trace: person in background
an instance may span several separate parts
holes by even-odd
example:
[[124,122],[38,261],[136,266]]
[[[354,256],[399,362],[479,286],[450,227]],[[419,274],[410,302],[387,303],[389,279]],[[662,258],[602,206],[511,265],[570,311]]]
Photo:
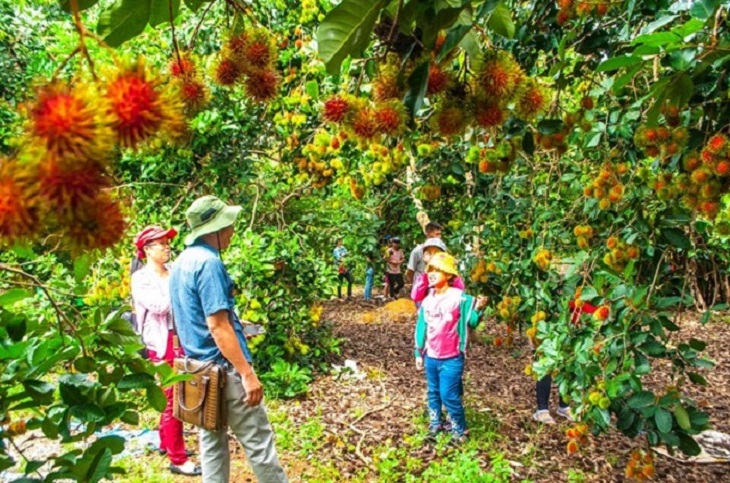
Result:
[[252,365],[252,356],[248,347],[242,324],[235,311],[234,285],[221,258],[221,252],[230,246],[234,231],[234,224],[243,207],[227,205],[215,196],[205,196],[195,200],[185,213],[191,232],[185,239],[186,248],[177,258],[170,275],[170,294],[179,339],[186,356],[197,361],[214,363],[226,370],[225,399],[228,426],[217,432],[199,428],[203,482],[208,483],[228,483],[230,479],[230,464],[229,429],[243,447],[248,461],[259,482],[272,483],[283,483],[288,481],[277,455],[273,432],[263,402],[263,389]]
[[[424,244],[420,244],[413,249],[410,254],[407,266],[406,275],[406,280],[408,283],[412,283],[417,275],[425,273],[426,261],[423,256],[423,250]],[[442,234],[442,226],[435,222],[428,222],[424,228],[427,240],[435,238],[440,239]]]
[[428,391],[429,439],[433,441],[439,432],[445,429],[442,425],[442,411],[445,406],[451,420],[450,429],[452,435],[451,444],[457,446],[465,442],[467,428],[463,400],[463,374],[469,329],[478,327],[481,316],[481,311],[488,301],[485,297],[475,298],[452,286],[454,278],[458,276],[457,260],[443,251],[432,256],[427,266],[429,285],[434,288],[425,299],[419,310],[415,333],[415,361],[417,369],[421,370],[425,367]]
[[[386,234],[384,238],[384,244],[381,248],[381,255],[383,260],[387,259],[388,252],[392,246],[392,238],[390,234]],[[383,291],[382,296],[383,300],[387,299],[389,292],[389,284],[388,279],[387,272],[388,271],[384,270],[383,287]]]
[[[178,234],[174,228],[167,229],[157,226],[148,226],[138,233],[134,241],[136,255],[131,278],[131,293],[134,305],[138,329],[150,360],[154,363],[165,362],[172,367],[175,357],[181,356],[181,351],[173,345],[174,332],[169,289],[169,268],[168,264],[171,254],[170,241]],[[183,423],[173,417],[173,387],[163,389],[168,402],[161,415],[159,425],[160,451],[167,454],[170,464],[169,468],[172,473],[190,476],[201,476],[201,468],[188,459],[183,433]]]
[[347,281],[347,295],[348,299],[351,297],[353,280],[351,272],[346,262],[346,258],[349,253],[343,244],[343,238],[337,239],[336,246],[333,250],[333,255],[338,271],[338,298],[342,299],[342,285],[343,281]]
[[386,275],[389,287],[390,287],[390,297],[394,299],[398,298],[400,290],[403,288],[404,284],[403,274],[401,272],[401,266],[405,260],[405,256],[400,246],[400,238],[394,237],[391,241],[392,245],[388,250],[386,258]]
[[366,257],[367,264],[365,273],[366,277],[364,291],[364,300],[372,300],[372,292],[374,281],[374,277],[375,271],[373,265],[373,258],[371,254],[368,254]]

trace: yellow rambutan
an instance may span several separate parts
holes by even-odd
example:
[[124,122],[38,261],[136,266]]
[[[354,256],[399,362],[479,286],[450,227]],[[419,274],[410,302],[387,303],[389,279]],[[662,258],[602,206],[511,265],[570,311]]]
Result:
[[478,82],[485,95],[494,99],[502,104],[510,102],[518,90],[524,78],[524,74],[518,63],[514,59],[511,54],[505,51],[498,51],[488,54],[478,74]]
[[136,63],[121,69],[113,75],[111,80],[105,84],[105,97],[108,102],[108,109],[113,129],[117,132],[119,144],[126,147],[134,147],[143,141],[158,133],[163,127],[168,131],[171,126],[177,131],[182,124],[182,103],[161,87],[159,78],[149,75],[141,56]]
[[263,70],[249,73],[245,81],[245,89],[248,96],[252,98],[255,102],[267,102],[275,98],[278,93],[279,83],[279,79],[275,72],[268,70]]
[[405,114],[403,106],[399,101],[395,100],[381,105],[376,105],[374,112],[375,120],[379,131],[385,135],[392,136],[399,134],[403,130],[405,123]]
[[88,86],[80,85],[74,88],[62,83],[52,83],[38,90],[37,100],[30,106],[28,114],[30,123],[31,146],[45,148],[51,155],[62,156],[71,155],[79,158],[92,159],[97,162],[104,162],[114,147],[114,134],[109,125],[110,119],[106,114],[103,105],[96,99],[96,95]]
[[18,240],[29,237],[38,232],[39,228],[38,212],[36,204],[38,191],[33,174],[26,168],[13,159],[0,158],[0,245],[11,245]]
[[397,72],[392,72],[391,69],[384,69],[375,79],[372,86],[373,98],[376,101],[386,101],[390,100],[401,99],[405,91],[399,86]]
[[519,99],[517,103],[516,110],[517,116],[524,120],[533,120],[539,115],[545,113],[550,105],[552,94],[549,89],[539,83],[534,79],[528,79]]

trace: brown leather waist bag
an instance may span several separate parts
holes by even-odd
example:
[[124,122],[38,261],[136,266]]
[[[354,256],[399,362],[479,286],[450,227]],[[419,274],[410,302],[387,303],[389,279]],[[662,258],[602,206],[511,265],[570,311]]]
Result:
[[203,362],[185,357],[186,358],[174,358],[174,370],[180,374],[192,374],[192,379],[175,383],[173,393],[173,416],[182,421],[212,431],[218,431],[227,427],[227,418],[225,394],[226,372],[221,366],[211,361]]

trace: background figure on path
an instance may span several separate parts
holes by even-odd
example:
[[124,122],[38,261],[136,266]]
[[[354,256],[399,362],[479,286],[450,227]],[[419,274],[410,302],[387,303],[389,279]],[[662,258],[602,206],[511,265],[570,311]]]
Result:
[[346,260],[348,253],[347,249],[343,245],[343,239],[339,238],[336,243],[336,246],[333,250],[333,255],[338,271],[338,298],[342,298],[341,290],[343,281],[347,281],[347,297],[351,298],[352,286],[353,281],[351,272]]
[[392,246],[387,250],[386,261],[386,275],[390,291],[390,297],[394,299],[398,297],[401,289],[403,288],[404,284],[403,274],[401,272],[401,266],[405,260],[405,256],[400,246],[400,239],[395,237],[391,240]]
[[374,278],[375,272],[373,264],[373,258],[371,254],[368,254],[366,258],[367,265],[365,273],[366,277],[364,291],[364,300],[372,300],[372,291],[374,282]]
[[[423,256],[423,250],[424,244],[419,244],[411,251],[407,265],[406,276],[406,280],[408,283],[412,283],[416,275],[425,273],[426,261]],[[435,222],[428,222],[424,228],[426,239],[441,238],[442,233],[442,229],[441,225]]]
[[[139,332],[148,352],[149,359],[155,363],[163,361],[173,367],[174,358],[181,355],[181,350],[174,348],[173,339],[174,335],[169,286],[169,268],[168,263],[171,253],[170,242],[178,233],[172,228],[167,229],[157,226],[148,226],[136,235],[134,242],[137,262],[132,265],[138,268],[131,275],[131,291]],[[168,402],[161,415],[159,424],[160,452],[166,452],[170,463],[170,471],[177,474],[196,476],[201,474],[201,469],[188,459],[183,434],[183,423],[173,417],[173,386],[163,389]],[[147,260],[146,264],[142,264],[141,260]]]
[[263,402],[263,389],[252,367],[252,357],[248,348],[242,325],[235,311],[234,285],[219,255],[229,246],[234,233],[233,226],[242,208],[238,206],[229,206],[214,196],[205,196],[194,201],[186,213],[188,223],[192,231],[185,240],[187,247],[176,260],[170,276],[170,294],[178,335],[186,356],[201,362],[213,361],[227,371],[225,394],[228,427],[219,431],[200,430],[202,471],[204,483],[227,483],[230,478],[230,454],[228,436],[229,427],[243,447],[248,461],[259,482],[271,483],[288,481],[277,455],[274,443],[274,435]]

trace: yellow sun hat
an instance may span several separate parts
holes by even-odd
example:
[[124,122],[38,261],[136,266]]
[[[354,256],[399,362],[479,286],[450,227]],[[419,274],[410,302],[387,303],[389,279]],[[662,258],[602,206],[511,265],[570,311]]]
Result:
[[457,264],[457,260],[452,256],[447,253],[443,252],[438,252],[432,256],[428,263],[427,268],[433,268],[452,275],[457,276],[459,275]]

